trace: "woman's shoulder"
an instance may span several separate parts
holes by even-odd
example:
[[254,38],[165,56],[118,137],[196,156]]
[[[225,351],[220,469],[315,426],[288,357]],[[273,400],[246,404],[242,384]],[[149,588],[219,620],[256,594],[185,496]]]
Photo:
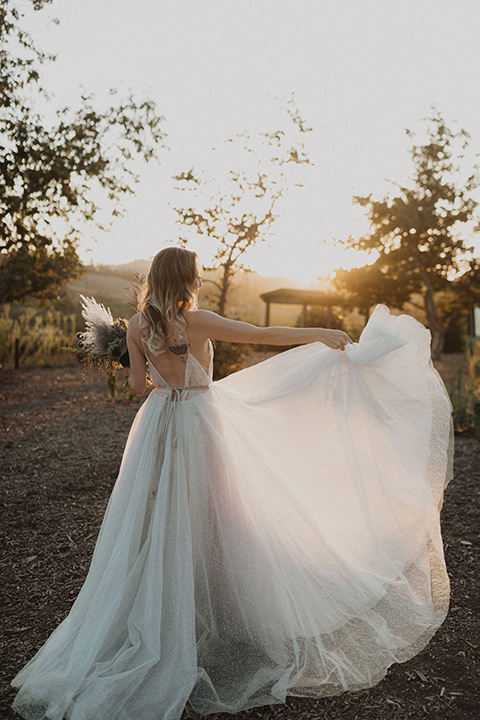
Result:
[[141,325],[141,313],[137,312],[129,319],[127,332],[131,335],[136,335],[140,333]]
[[202,309],[196,309],[185,312],[185,317],[188,323],[196,325],[211,321],[214,318],[219,317],[217,314],[211,311]]
[[215,323],[220,316],[210,310],[197,309],[196,310],[192,310],[185,313],[185,317],[187,324],[187,329],[198,333],[204,332],[207,336]]

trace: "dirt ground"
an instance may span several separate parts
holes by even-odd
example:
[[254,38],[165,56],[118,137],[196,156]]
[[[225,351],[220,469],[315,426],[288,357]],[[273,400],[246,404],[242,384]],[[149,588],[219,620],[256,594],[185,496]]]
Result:
[[[1,556],[4,620],[0,636],[2,683],[0,718],[11,720],[17,717],[10,708],[14,694],[8,682],[42,644],[67,613],[84,580],[108,497],[117,475],[126,437],[139,404],[113,403],[109,400],[104,377],[92,369],[85,380],[77,367],[0,372],[1,465],[4,508],[1,526]],[[402,720],[406,718],[434,720],[477,720],[480,716],[479,657],[480,635],[478,611],[480,605],[478,555],[480,478],[480,446],[474,438],[459,437],[456,443],[455,479],[448,488],[442,516],[446,558],[452,584],[451,607],[446,621],[427,647],[411,661],[392,667],[383,681],[373,689],[315,701],[290,699],[286,705],[253,709],[235,716],[247,720]],[[447,359],[439,368],[448,380],[453,370],[452,361]],[[233,716],[217,713],[212,720],[226,720]]]

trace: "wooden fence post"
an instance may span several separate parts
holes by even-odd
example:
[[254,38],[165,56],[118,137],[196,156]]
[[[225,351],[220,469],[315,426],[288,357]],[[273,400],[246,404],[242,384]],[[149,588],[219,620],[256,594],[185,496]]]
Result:
[[20,351],[19,338],[16,338],[14,344],[14,366],[15,370],[18,370],[19,368]]

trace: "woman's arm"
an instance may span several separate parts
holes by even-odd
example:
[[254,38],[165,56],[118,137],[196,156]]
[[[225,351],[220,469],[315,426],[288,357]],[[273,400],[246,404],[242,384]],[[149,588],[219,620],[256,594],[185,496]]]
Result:
[[130,368],[126,369],[126,373],[128,377],[128,383],[132,392],[138,395],[142,395],[146,388],[147,383],[146,376],[146,359],[141,347],[141,343],[139,323],[139,314],[133,316],[129,322],[127,333],[127,344],[130,362]]
[[273,345],[283,345],[304,344],[314,342],[320,342],[334,349],[342,349],[352,341],[346,333],[340,330],[336,330],[317,328],[304,328],[274,327],[262,328],[248,323],[231,320],[220,316],[210,311],[199,310],[195,312],[197,328],[203,331],[206,337],[222,341],[266,344]]

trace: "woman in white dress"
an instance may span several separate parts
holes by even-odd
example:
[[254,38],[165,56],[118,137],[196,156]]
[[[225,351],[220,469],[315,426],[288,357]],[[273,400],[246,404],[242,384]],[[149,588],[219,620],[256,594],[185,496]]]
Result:
[[[312,328],[260,328],[196,309],[201,270],[195,254],[179,248],[162,249],[152,263],[140,312],[130,320],[127,339],[131,364],[128,383],[135,394],[145,392],[147,365],[154,388],[134,421],[86,581],[67,618],[12,682],[20,689],[13,707],[28,720],[178,720],[186,708],[187,714],[234,713],[250,707],[283,702],[287,695],[318,697],[369,687],[380,681],[392,663],[406,661],[422,649],[447,615],[449,592],[438,518],[444,486],[450,477],[452,455],[450,402],[430,359],[428,330],[408,316],[391,316],[385,306],[377,306],[358,344],[341,331]],[[217,382],[212,382],[212,339],[300,346]]]

